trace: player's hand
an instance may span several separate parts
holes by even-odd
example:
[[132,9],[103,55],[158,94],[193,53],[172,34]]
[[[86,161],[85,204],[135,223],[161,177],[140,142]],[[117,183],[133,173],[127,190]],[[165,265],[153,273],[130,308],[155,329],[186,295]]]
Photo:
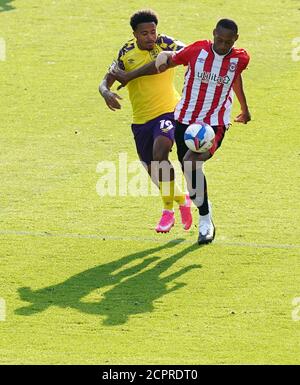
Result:
[[113,65],[115,66],[111,66],[110,70],[108,71],[122,84],[117,88],[118,90],[126,85],[130,80],[129,73],[121,69],[118,65]]
[[158,69],[159,73],[161,73],[167,70],[168,68],[168,64],[161,64]]
[[117,109],[121,109],[121,106],[118,100],[122,100],[122,97],[121,97],[117,94],[111,91],[107,90],[108,91],[104,92],[103,97],[105,101],[107,106],[113,111],[114,111]]
[[251,121],[251,115],[249,110],[248,109],[244,111],[243,111],[235,118],[234,122],[246,124],[250,121]]

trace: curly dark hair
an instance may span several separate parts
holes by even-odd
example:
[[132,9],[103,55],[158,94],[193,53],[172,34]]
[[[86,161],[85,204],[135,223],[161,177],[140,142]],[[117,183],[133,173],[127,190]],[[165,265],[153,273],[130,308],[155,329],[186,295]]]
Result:
[[135,13],[131,16],[130,22],[131,28],[132,26],[133,31],[135,31],[138,25],[138,24],[143,23],[154,22],[157,26],[158,24],[158,17],[156,13],[152,10],[151,9],[147,10],[140,10]]

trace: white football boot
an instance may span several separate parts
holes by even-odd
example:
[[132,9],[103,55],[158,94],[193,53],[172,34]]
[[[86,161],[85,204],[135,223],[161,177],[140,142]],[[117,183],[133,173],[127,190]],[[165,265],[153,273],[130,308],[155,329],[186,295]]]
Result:
[[210,202],[208,202],[209,206],[209,212],[207,215],[203,216],[199,215],[199,232],[198,243],[199,245],[211,243],[214,240],[215,236],[215,227],[212,218],[212,206]]

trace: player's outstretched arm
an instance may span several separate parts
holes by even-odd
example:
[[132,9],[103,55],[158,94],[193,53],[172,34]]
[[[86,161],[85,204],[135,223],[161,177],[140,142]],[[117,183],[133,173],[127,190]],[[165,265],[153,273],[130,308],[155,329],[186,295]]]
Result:
[[108,107],[113,111],[117,109],[121,109],[121,106],[118,100],[122,99],[119,95],[111,91],[111,88],[114,83],[116,79],[112,74],[108,72],[104,77],[101,83],[100,84],[98,89],[101,95],[104,99]]
[[236,95],[239,101],[241,108],[241,113],[236,117],[234,121],[240,123],[246,124],[251,120],[251,116],[247,103],[246,97],[244,92],[243,85],[242,77],[240,74],[235,81],[233,85],[233,88]]
[[118,87],[118,89],[122,87],[126,86],[126,84],[132,80],[142,76],[157,74],[158,72],[155,66],[155,61],[153,61],[135,70],[131,71],[128,72],[123,70],[116,64],[109,69],[110,73],[115,79],[121,83],[121,86]]
[[116,65],[112,66],[110,69],[110,74],[114,76],[114,78],[120,82],[123,87],[130,81],[139,77],[157,74],[163,72],[169,68],[177,66],[170,60],[174,53],[175,52],[171,51],[163,51],[157,56],[156,60],[132,71],[127,72],[121,69]]

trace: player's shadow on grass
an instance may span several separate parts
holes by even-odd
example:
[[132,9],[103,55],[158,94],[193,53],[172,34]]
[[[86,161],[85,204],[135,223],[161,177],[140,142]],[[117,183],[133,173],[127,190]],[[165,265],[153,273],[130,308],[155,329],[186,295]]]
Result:
[[[85,313],[105,316],[103,323],[107,325],[117,325],[125,323],[130,315],[154,311],[153,301],[186,285],[185,283],[174,283],[173,281],[192,269],[202,267],[198,265],[190,265],[168,275],[161,277],[174,263],[199,246],[193,245],[160,261],[152,267],[147,268],[160,258],[153,255],[164,249],[171,249],[183,240],[179,240],[176,242],[172,242],[140,252],[128,255],[115,261],[89,269],[78,274],[61,283],[41,289],[35,291],[29,288],[20,288],[18,291],[21,299],[30,303],[30,305],[16,310],[16,314],[29,316],[43,311],[52,306],[58,306],[64,308],[73,308]],[[87,302],[83,298],[93,291],[104,287],[111,287],[95,302]],[[143,259],[137,264],[126,268],[127,264],[139,259]]]
[[3,12],[10,11],[15,9],[15,7],[14,7],[9,3],[11,3],[15,0],[0,0],[0,13]]

